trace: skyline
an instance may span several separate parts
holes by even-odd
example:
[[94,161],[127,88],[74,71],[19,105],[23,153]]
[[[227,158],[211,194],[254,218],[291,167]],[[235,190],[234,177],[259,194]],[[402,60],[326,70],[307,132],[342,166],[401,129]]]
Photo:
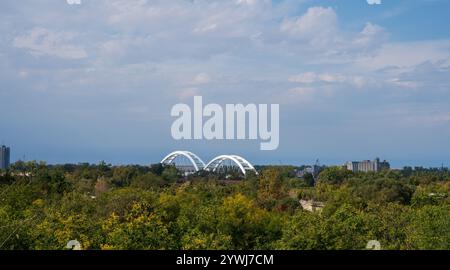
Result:
[[[141,165],[146,166],[164,162],[169,156],[179,152],[191,153],[190,151],[184,150],[177,150],[172,152],[165,156],[161,161],[157,162],[158,161],[140,164],[138,163],[118,163],[114,164],[109,162],[105,160],[101,160],[93,162],[85,161],[72,162],[62,163],[48,163],[44,160],[35,159],[27,160],[24,156],[21,160],[20,158],[16,160],[12,163],[20,161],[28,162],[29,161],[44,162],[49,165],[79,164],[86,163],[92,164],[96,164],[104,162],[113,166]],[[348,160],[342,163],[331,164],[329,163],[321,163],[320,159],[317,159],[313,162],[309,163],[297,164],[293,163],[285,164],[286,163],[275,164],[267,162],[266,163],[254,164],[256,166],[279,166],[310,166],[314,165],[327,166],[339,166],[348,167],[350,163],[357,163],[372,162],[375,160],[381,162],[379,157],[374,158],[374,159]],[[417,165],[405,164],[401,166],[390,168],[393,169],[402,169],[406,167],[413,167],[436,168],[447,168],[442,162],[441,166],[431,166]],[[214,159],[225,156],[237,156],[232,154],[225,154],[223,155],[218,155],[214,156]],[[383,160],[382,163],[386,163],[390,167],[390,162],[386,160]],[[238,158],[244,158],[243,156]],[[8,149],[10,147],[6,146]],[[199,156],[194,156],[197,158]]]
[[[344,1],[328,0],[310,1],[306,0],[164,1],[126,0],[64,1],[47,0],[37,1],[25,0],[0,3],[0,129],[0,140],[12,148],[11,159],[44,160],[50,163],[106,162],[114,164],[147,164],[157,162],[166,154],[177,149],[192,151],[208,159],[222,153],[243,155],[254,164],[313,164],[317,158],[324,164],[342,164],[347,161],[380,158],[389,160],[393,167],[411,166],[450,167],[450,34],[449,1],[439,0],[382,1],[372,4],[365,0]],[[178,103],[192,104],[195,95],[201,95],[206,103],[280,104],[280,137],[278,151],[260,151],[258,141],[174,141],[170,132],[174,118],[170,116],[171,107]]]

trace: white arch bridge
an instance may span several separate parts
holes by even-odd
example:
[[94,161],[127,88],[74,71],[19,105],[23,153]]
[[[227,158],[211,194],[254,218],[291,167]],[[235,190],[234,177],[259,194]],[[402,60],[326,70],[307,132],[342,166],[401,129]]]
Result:
[[178,157],[183,157],[188,159],[196,173],[203,170],[207,171],[214,172],[222,165],[227,161],[230,161],[235,164],[238,169],[245,175],[250,171],[255,172],[253,173],[258,174],[256,170],[251,163],[242,157],[235,155],[221,155],[216,157],[206,164],[206,166],[203,160],[193,153],[188,151],[174,151],[163,158],[160,163],[164,165],[168,165],[173,164]]

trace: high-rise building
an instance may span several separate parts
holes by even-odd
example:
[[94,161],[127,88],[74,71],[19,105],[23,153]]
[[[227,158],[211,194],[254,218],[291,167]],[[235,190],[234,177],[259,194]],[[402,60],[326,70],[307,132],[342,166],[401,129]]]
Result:
[[368,160],[353,162],[347,162],[346,165],[347,169],[352,171],[355,172],[379,172],[385,169],[390,169],[390,164],[386,160],[382,161],[381,162],[379,158],[376,158],[376,159],[372,161]]
[[10,148],[3,145],[0,148],[0,169],[2,169],[4,170],[9,168],[10,162]]

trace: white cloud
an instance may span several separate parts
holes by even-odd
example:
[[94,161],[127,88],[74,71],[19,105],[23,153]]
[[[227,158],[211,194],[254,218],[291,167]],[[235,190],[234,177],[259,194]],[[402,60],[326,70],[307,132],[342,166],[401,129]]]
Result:
[[370,5],[378,5],[382,4],[382,0],[367,0],[367,3]]
[[87,57],[87,53],[82,47],[76,46],[70,43],[72,41],[76,38],[77,34],[66,32],[56,32],[43,28],[34,28],[26,34],[16,37],[13,42],[14,47],[19,48],[26,49],[34,56],[50,56],[65,59],[81,59]]
[[310,84],[318,81],[317,74],[314,72],[306,72],[308,73],[304,73],[296,75],[291,76],[289,79],[290,82],[294,82],[301,83]]
[[370,49],[373,49],[373,47],[378,47],[378,45],[382,44],[386,41],[388,40],[388,35],[385,30],[381,27],[375,24],[368,22],[364,28],[356,37],[353,41],[353,44],[359,47]]
[[419,85],[417,82],[413,81],[402,80],[401,78],[391,78],[386,81],[387,83],[398,87],[403,88],[415,89],[419,87]]
[[369,80],[362,76],[356,75],[345,75],[337,73],[326,73],[306,72],[289,77],[289,81],[292,82],[306,84],[320,83],[335,84],[340,84],[344,83],[349,84],[358,88],[364,87],[369,81]]
[[67,4],[72,5],[81,5],[82,3],[82,1],[80,0],[66,0]]
[[196,84],[205,84],[210,82],[211,80],[210,76],[208,74],[204,73],[200,73],[196,75],[193,81],[195,85]]
[[181,100],[189,100],[193,98],[194,96],[199,95],[199,92],[197,88],[193,87],[188,87],[190,88],[185,88],[178,91],[177,90],[176,96]]
[[315,95],[318,91],[315,89],[311,87],[294,87],[296,88],[291,88],[286,91],[279,93],[272,98],[276,103],[285,104],[287,105],[292,104],[306,104],[311,102],[314,101]]
[[217,27],[217,24],[215,23],[207,25],[204,26],[196,27],[194,30],[195,33],[205,33],[214,31]]
[[[50,27],[55,22],[45,21],[49,16],[40,16],[40,24],[48,26],[35,28],[14,38],[13,45],[36,56],[50,56],[62,59],[85,59],[89,50],[89,62],[83,63],[86,69],[94,68],[115,76],[115,80],[128,81],[131,75],[139,78],[142,84],[156,82],[172,86],[171,93],[176,93],[179,88],[199,87],[212,81],[209,73],[214,74],[215,87],[232,87],[234,92],[237,85],[241,87],[242,94],[250,97],[259,96],[260,83],[270,81],[272,92],[281,87],[292,88],[294,83],[301,84],[299,89],[318,84],[322,87],[355,89],[379,86],[392,86],[404,88],[420,87],[432,83],[408,77],[407,71],[426,61],[436,61],[449,58],[450,46],[448,41],[413,43],[390,43],[387,29],[370,22],[360,26],[361,31],[350,31],[339,27],[338,10],[330,7],[310,7],[302,14],[293,16],[285,2],[275,5],[269,1],[238,0],[232,1],[213,1],[155,0],[151,2],[143,0],[104,0],[95,5],[89,5],[79,11],[61,15],[76,24]],[[160,73],[150,81],[147,75],[148,70],[156,70]],[[140,65],[148,67],[135,70],[121,69],[134,65]],[[297,73],[299,66],[307,72],[291,76],[286,83],[286,76]],[[90,82],[99,80],[108,76],[93,77]],[[298,7],[298,2],[286,1]],[[394,67],[390,72],[383,70]],[[66,31],[51,30],[62,28]],[[194,90],[190,89],[183,97]],[[100,14],[97,19],[93,14]],[[82,31],[83,36],[76,35]],[[93,20],[82,20],[88,17]]]
[[428,93],[435,92],[442,92],[440,91],[448,92],[450,85],[449,77],[450,79],[450,70],[444,60],[434,62],[427,61],[413,67],[405,68],[391,68],[386,71],[387,76],[389,76],[388,83],[404,88],[414,89],[427,88]]
[[329,43],[335,41],[338,34],[338,30],[337,26],[338,18],[333,8],[329,7],[328,8],[320,7],[310,7],[304,15],[296,18],[288,18],[283,21],[281,25],[281,31],[287,33],[294,39],[309,40],[312,45],[329,45]]
[[23,79],[28,77],[29,76],[29,72],[26,70],[20,70],[18,73],[18,77]]
[[251,5],[249,6],[257,4],[258,0],[237,0],[236,3],[238,4],[240,4]]
[[[79,130],[86,130],[86,123],[105,131],[105,122],[112,121],[111,135],[119,122],[128,125],[122,136],[127,137],[143,134],[144,140],[133,140],[137,149],[146,143],[149,137],[157,141],[158,147],[171,147],[163,142],[164,135],[152,136],[152,131],[165,133],[164,123],[172,122],[166,110],[180,99],[190,102],[193,96],[200,94],[213,103],[284,103],[286,133],[293,134],[307,130],[308,121],[315,126],[343,126],[347,133],[349,122],[364,119],[353,127],[357,134],[369,134],[372,128],[381,133],[389,122],[395,130],[399,122],[419,108],[429,111],[411,118],[411,126],[416,124],[416,119],[448,125],[449,87],[450,45],[449,40],[414,42],[390,42],[389,24],[384,24],[378,14],[370,17],[374,20],[368,23],[362,14],[355,14],[350,21],[338,17],[345,7],[310,7],[318,1],[298,0],[271,1],[263,0],[169,0],[97,0],[83,1],[82,8],[73,9],[62,0],[62,5],[56,5],[51,1],[28,1],[26,6],[17,1],[3,1],[0,5],[0,13],[8,13],[0,23],[0,78],[3,86],[0,94],[4,100],[13,100],[0,107],[8,117],[8,111],[15,111],[15,120],[0,119],[20,123],[26,119],[19,114],[33,109],[52,108],[43,118],[54,126],[56,115],[63,117],[72,116],[71,123],[84,123],[74,126]],[[397,108],[399,104],[418,104],[401,117],[393,118],[393,112],[385,109],[389,107]],[[147,125],[132,126],[134,119],[141,117],[150,120],[155,114],[165,120]],[[31,98],[23,101],[23,95],[32,94],[33,88],[46,90],[44,108],[41,99]],[[320,144],[329,139],[325,134],[336,136],[336,129],[330,128],[330,132],[312,132]],[[392,37],[397,41],[405,38],[412,40],[418,36],[403,32],[401,37]],[[377,122],[377,112],[386,112],[386,118]],[[411,18],[406,11],[404,16],[396,18],[405,22]],[[26,54],[39,56],[39,60],[22,57]],[[406,132],[401,138],[411,138],[412,132]],[[427,133],[442,134],[441,130],[434,130]],[[364,136],[344,136],[349,140]],[[86,58],[83,62],[66,60]],[[78,113],[67,114],[67,110],[74,110]],[[122,110],[124,102],[128,110]],[[154,125],[163,128],[151,129]]]
[[403,68],[413,67],[425,62],[430,61],[434,62],[442,60],[450,59],[450,40],[440,40],[436,41],[405,42],[389,43],[383,44],[376,54],[364,55],[355,59],[354,58],[355,68],[360,69],[362,68],[367,70],[374,71],[390,67]]

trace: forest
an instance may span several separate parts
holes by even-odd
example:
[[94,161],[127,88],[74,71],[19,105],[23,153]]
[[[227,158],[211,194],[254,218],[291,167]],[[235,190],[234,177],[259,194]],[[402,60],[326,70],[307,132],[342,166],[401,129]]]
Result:
[[[292,166],[270,166],[258,167],[259,174],[249,174],[236,181],[223,181],[220,174],[206,173],[184,176],[173,166],[163,166],[159,164],[148,166],[113,166],[104,162],[89,164],[48,165],[42,162],[18,162],[12,165],[10,169],[0,173],[0,250],[66,250],[68,241],[77,240],[83,250],[364,250],[368,241],[375,240],[380,243],[381,249],[396,250],[450,249],[450,174],[447,168],[431,169],[406,167],[400,170],[387,170],[377,173],[354,173],[341,167],[327,167],[315,179],[311,174],[297,179]],[[303,208],[301,201],[317,203],[321,206],[311,210]]]

